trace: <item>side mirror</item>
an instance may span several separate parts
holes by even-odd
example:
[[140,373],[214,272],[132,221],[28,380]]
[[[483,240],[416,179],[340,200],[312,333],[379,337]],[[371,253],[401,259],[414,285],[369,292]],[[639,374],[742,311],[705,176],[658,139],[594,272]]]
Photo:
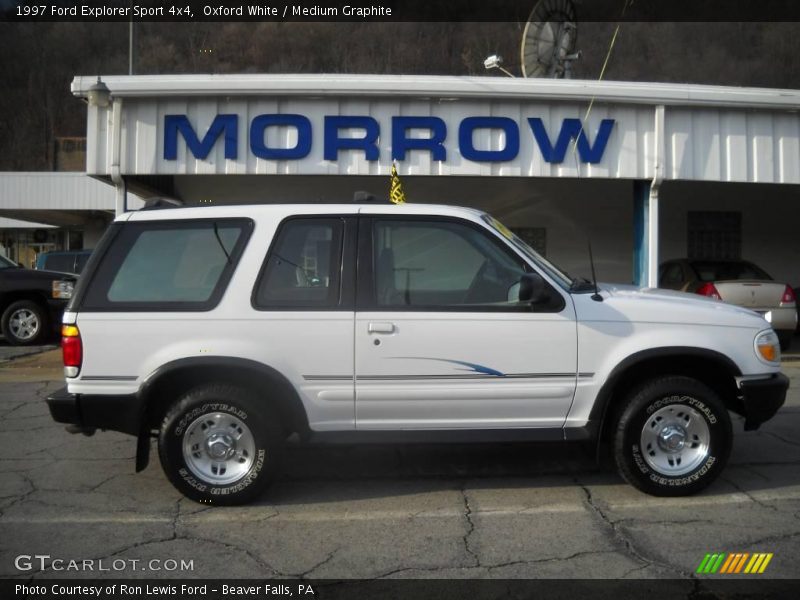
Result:
[[520,280],[519,295],[519,301],[533,304],[541,302],[545,299],[546,286],[542,276],[535,272],[523,274]]

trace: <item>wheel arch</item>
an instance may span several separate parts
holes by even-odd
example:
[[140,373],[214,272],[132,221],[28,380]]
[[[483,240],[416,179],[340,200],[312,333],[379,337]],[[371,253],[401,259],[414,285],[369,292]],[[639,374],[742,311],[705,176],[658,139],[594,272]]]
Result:
[[147,377],[139,391],[141,410],[139,440],[137,447],[136,469],[141,472],[148,464],[151,432],[159,426],[168,409],[180,395],[200,385],[212,383],[227,383],[247,388],[260,394],[269,395],[269,401],[278,412],[283,423],[289,432],[295,432],[305,438],[310,432],[307,414],[296,389],[284,375],[272,367],[253,360],[235,357],[210,356],[179,359],[162,365]]
[[598,393],[590,415],[590,422],[597,423],[598,446],[609,439],[609,434],[613,424],[613,416],[631,390],[648,380],[661,376],[680,375],[694,378],[703,383],[716,392],[728,410],[741,414],[742,408],[735,377],[742,375],[739,368],[730,358],[719,352],[710,349],[691,347],[665,347],[645,350],[628,356],[614,367]]
[[45,313],[46,317],[48,314],[48,304],[46,295],[44,293],[33,290],[19,290],[4,293],[0,302],[0,314],[3,314],[8,307],[14,303],[20,301],[30,301],[35,303],[40,306]]

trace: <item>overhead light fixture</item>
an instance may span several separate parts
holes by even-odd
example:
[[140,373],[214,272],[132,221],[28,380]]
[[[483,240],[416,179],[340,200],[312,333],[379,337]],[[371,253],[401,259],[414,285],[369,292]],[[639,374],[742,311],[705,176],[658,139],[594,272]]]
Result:
[[88,103],[90,106],[105,107],[109,106],[110,96],[110,90],[102,81],[100,77],[97,77],[97,82],[90,87],[87,94]]
[[502,66],[503,60],[501,56],[497,55],[490,55],[485,59],[484,63],[484,67],[488,70],[496,68],[498,69],[510,77],[514,78],[515,76],[510,72]]

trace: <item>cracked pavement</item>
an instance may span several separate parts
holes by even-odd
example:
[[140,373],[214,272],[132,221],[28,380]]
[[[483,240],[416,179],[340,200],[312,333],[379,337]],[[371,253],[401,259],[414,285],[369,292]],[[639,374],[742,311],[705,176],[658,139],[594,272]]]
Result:
[[[254,505],[230,508],[199,505],[181,497],[164,478],[155,451],[146,472],[134,474],[135,439],[112,432],[99,432],[91,438],[69,434],[51,420],[43,398],[62,384],[58,351],[0,364],[0,576],[36,580],[49,577],[392,578],[692,578],[706,552],[774,552],[764,578],[800,578],[800,365],[784,368],[793,381],[786,407],[759,431],[743,433],[741,420],[736,417],[733,455],[723,475],[705,492],[689,498],[652,498],[635,490],[579,447],[527,444],[380,446],[288,449],[282,473],[269,491]],[[123,571],[16,570],[13,559],[20,554],[44,554],[63,559],[103,559],[106,565],[125,559]],[[147,563],[151,560],[193,560],[192,571],[149,571]]]

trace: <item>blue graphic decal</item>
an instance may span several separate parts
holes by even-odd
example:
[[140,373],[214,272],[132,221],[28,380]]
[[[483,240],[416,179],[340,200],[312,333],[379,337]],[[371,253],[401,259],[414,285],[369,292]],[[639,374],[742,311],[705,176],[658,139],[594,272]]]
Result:
[[467,369],[460,369],[458,370],[493,376],[500,377],[505,377],[506,374],[486,366],[464,361],[427,357],[391,357],[396,359],[429,360],[450,363],[467,367]]

